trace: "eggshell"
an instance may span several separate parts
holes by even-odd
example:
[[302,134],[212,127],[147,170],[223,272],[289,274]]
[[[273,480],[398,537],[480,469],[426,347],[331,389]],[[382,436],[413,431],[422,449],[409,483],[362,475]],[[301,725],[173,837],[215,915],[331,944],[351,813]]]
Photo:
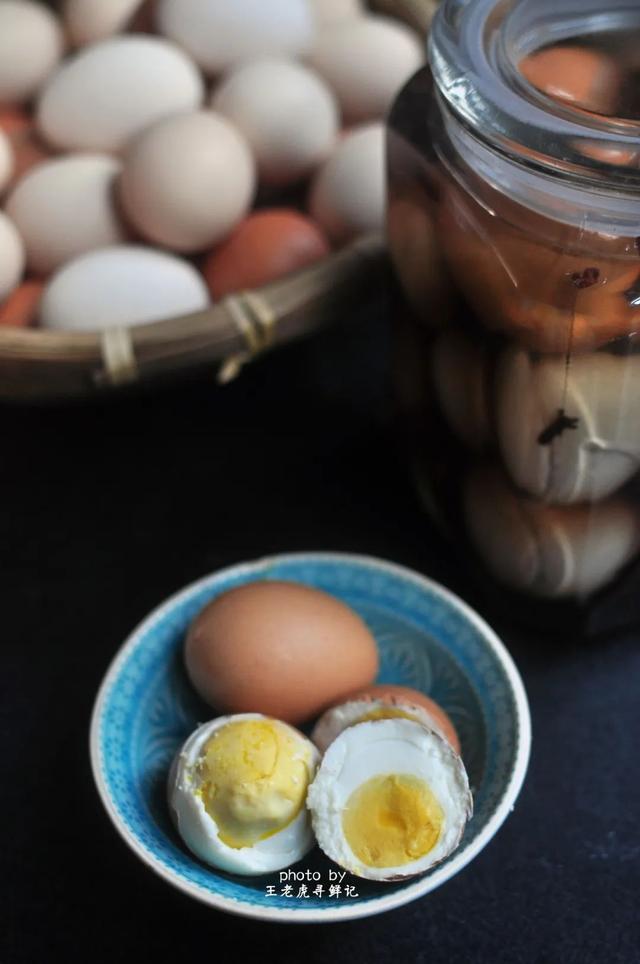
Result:
[[0,107],[0,128],[5,134],[11,138],[17,133],[22,133],[27,130],[32,126],[32,121],[30,116],[23,108],[16,106]]
[[431,357],[431,368],[433,383],[440,408],[448,424],[461,441],[468,447],[476,451],[482,449],[490,438],[490,412],[488,386],[488,362],[482,346],[460,331],[448,330],[439,335],[433,345]]
[[63,150],[116,152],[121,150],[132,136],[159,119],[198,107],[203,102],[204,90],[202,78],[193,64],[180,49],[164,39],[140,35],[130,35],[110,39],[83,49],[63,64],[44,89],[37,105],[37,121],[39,130],[48,143]]
[[207,307],[209,299],[205,283],[192,265],[174,256],[147,248],[132,246],[114,246],[85,254],[66,265],[55,274],[47,286],[41,303],[40,320],[43,327],[61,330],[89,331],[118,326],[136,325],[198,311]]
[[295,210],[283,209],[265,209],[252,214],[242,222],[222,245],[211,253],[204,263],[203,272],[214,299],[219,299],[231,293],[268,284],[317,261],[328,255],[330,248],[328,242],[318,226]]
[[363,15],[364,11],[364,6],[362,0],[309,0],[310,6],[313,12],[317,24],[321,27],[339,22]]
[[607,114],[615,113],[622,82],[622,73],[613,59],[598,51],[576,46],[557,46],[538,51],[525,57],[520,63],[520,71],[533,86],[557,100],[570,103],[590,111]]
[[0,304],[0,326],[25,327],[34,324],[37,317],[38,310],[44,287],[42,282],[32,280],[23,282],[12,292],[4,303]]
[[116,210],[114,199],[115,182],[122,165],[114,158],[103,155],[75,155],[46,161],[22,178],[7,200],[6,210],[16,225],[25,243],[28,269],[40,274],[48,274],[79,255],[96,248],[117,244],[125,240],[126,232]]
[[52,156],[50,152],[38,137],[32,118],[23,110],[19,108],[0,109],[0,128],[7,136],[11,145],[13,164],[11,176],[7,186],[9,188],[16,184],[23,175],[33,167]]
[[[458,208],[453,194],[444,203],[440,221],[441,237],[450,271],[467,299],[488,328],[505,330],[521,347],[545,353],[583,352],[595,349],[634,330],[636,319],[624,293],[637,281],[639,269],[637,260],[602,253],[576,254],[558,250],[559,246],[506,227],[503,222],[481,218],[463,206]],[[595,279],[591,285],[585,279],[585,272]],[[594,244],[603,240],[594,238]]]
[[311,45],[314,29],[313,16],[306,0],[209,0],[159,0],[156,17],[160,32],[182,46],[205,72],[216,75],[240,62],[266,55],[279,54],[298,56],[306,52]]
[[11,179],[14,169],[14,158],[13,149],[10,141],[6,134],[0,129],[0,193],[2,193],[9,183]]
[[229,119],[247,138],[255,157],[261,182],[273,185],[286,185],[307,176],[327,158],[337,139],[339,118],[335,97],[321,78],[308,68],[287,60],[266,59],[239,66],[226,77],[214,93],[212,104],[214,109]]
[[390,684],[377,684],[355,692],[349,695],[343,702],[348,702],[360,700],[380,700],[391,705],[401,704],[421,707],[431,716],[456,753],[460,753],[460,742],[457,732],[449,715],[432,699],[420,691],[405,686]]
[[640,516],[631,504],[616,498],[592,505],[553,507],[519,497],[506,483],[503,476],[494,469],[482,467],[468,479],[465,494],[465,514],[471,538],[479,555],[498,579],[511,587],[539,597],[554,598],[589,595],[606,585],[636,554],[640,546]]
[[324,228],[331,240],[341,243],[366,232],[383,230],[385,219],[386,195],[385,162],[385,130],[382,124],[372,124],[358,128],[344,136],[318,173],[312,185],[309,207],[312,217]]
[[425,61],[425,46],[408,26],[394,19],[381,16],[364,16],[328,27],[319,32],[307,61],[322,75],[336,94],[345,120],[348,124],[384,118],[401,88]]
[[57,19],[51,11],[41,4],[27,0],[3,0],[0,4],[0,104],[16,104],[30,99],[38,90],[58,64],[63,52],[63,34]]
[[0,302],[7,298],[20,282],[25,268],[25,252],[22,240],[15,226],[8,216],[0,211]]
[[120,187],[120,195],[126,215],[141,234],[155,243],[183,252],[193,252],[205,249],[226,237],[248,212],[255,192],[255,167],[252,155],[244,137],[224,118],[207,110],[177,115],[153,125],[131,143],[126,153]]
[[[457,307],[457,296],[444,257],[438,231],[434,221],[433,212],[425,201],[424,194],[417,184],[415,192],[393,191],[388,200],[387,209],[386,232],[390,255],[396,275],[401,284],[406,299],[415,318],[431,329],[443,328],[450,322],[453,306]],[[401,151],[399,135],[389,132],[389,152]],[[394,163],[403,164],[400,153]]]
[[372,682],[378,669],[378,656],[375,641],[361,618],[338,599],[317,590],[294,583],[264,581],[250,584],[227,592],[205,607],[190,627],[185,646],[186,667],[191,681],[202,698],[221,712],[260,712],[291,723],[306,721],[349,692]]
[[[619,357],[599,353],[576,357],[568,368],[562,358],[545,358],[535,364],[525,352],[510,349],[504,354],[498,366],[496,381],[496,411],[502,454],[510,475],[522,490],[552,503],[564,504],[605,498],[622,486],[640,469],[640,407],[636,387],[640,374],[640,359],[635,356]],[[574,421],[545,445],[540,442],[541,435],[555,423],[561,410]]]
[[75,46],[82,46],[98,42],[124,30],[146,0],[76,0],[66,0],[63,10],[63,17],[70,39]]

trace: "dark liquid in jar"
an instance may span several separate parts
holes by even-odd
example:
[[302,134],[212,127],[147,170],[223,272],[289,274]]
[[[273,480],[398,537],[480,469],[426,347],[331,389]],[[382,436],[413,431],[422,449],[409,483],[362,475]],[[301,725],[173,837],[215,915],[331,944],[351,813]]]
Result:
[[[479,571],[489,573],[497,597],[517,613],[565,614],[574,626],[574,609],[586,614],[594,631],[637,621],[640,614],[640,482],[640,237],[592,229],[588,210],[578,225],[541,214],[507,197],[441,148],[435,111],[429,127],[424,119],[432,82],[428,68],[414,79],[391,115],[389,144],[389,242],[396,268],[411,307],[398,323],[397,385],[411,439],[420,487],[428,507]],[[640,45],[638,36],[607,34],[549,48],[555,55],[578,48],[578,56],[600,68],[594,77],[596,111],[629,119],[640,117]],[[588,110],[589,72],[578,83],[579,109]],[[640,154],[602,160],[608,163],[640,164]]]

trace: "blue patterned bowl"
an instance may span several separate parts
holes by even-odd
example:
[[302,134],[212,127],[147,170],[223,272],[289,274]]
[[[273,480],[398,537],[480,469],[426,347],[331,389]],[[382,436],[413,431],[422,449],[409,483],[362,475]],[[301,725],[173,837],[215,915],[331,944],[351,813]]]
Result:
[[[275,557],[221,571],[198,582],[168,600],[139,626],[119,651],[104,680],[96,700],[91,727],[91,758],[97,787],[109,815],[129,847],[158,874],[183,891],[219,909],[254,918],[291,922],[326,921],[364,917],[398,907],[430,892],[464,867],[485,847],[512,809],[526,773],[531,740],[528,704],[520,677],[504,646],[481,618],[447,590],[407,569],[366,557],[318,553]],[[268,877],[242,878],[216,871],[202,864],[185,849],[173,828],[166,803],[166,779],[172,756],[197,724],[211,718],[212,713],[193,693],[182,666],[182,643],[188,625],[202,607],[220,593],[247,582],[272,579],[296,581],[325,590],[359,611],[375,635],[382,659],[379,682],[403,684],[424,691],[445,708],[457,727],[474,796],[475,812],[456,853],[431,872],[407,882],[380,884],[353,878],[335,879],[336,867],[316,851],[291,870],[312,879],[281,880],[279,872]]]

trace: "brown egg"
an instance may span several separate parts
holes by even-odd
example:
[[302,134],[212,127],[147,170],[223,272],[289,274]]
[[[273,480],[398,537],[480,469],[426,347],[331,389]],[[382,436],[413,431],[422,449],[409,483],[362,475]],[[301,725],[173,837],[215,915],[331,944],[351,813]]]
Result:
[[443,235],[448,265],[460,289],[488,328],[505,330],[524,347],[544,353],[562,353],[570,347],[575,351],[595,350],[611,340],[628,334],[635,329],[634,315],[625,294],[637,282],[640,267],[636,261],[612,251],[610,257],[605,254],[579,255],[566,253],[550,243],[531,239],[499,222],[476,220],[469,224],[450,215],[442,219]]
[[205,261],[203,272],[212,295],[216,300],[239,290],[255,288],[280,279],[327,256],[330,250],[329,243],[318,225],[310,219],[293,210],[283,208],[258,211],[248,216],[235,230],[228,239],[213,251]]
[[553,98],[598,113],[611,114],[615,113],[623,76],[614,60],[597,51],[575,46],[558,46],[539,51],[524,58],[519,65],[521,73],[534,87]]
[[435,724],[442,732],[456,753],[460,754],[460,741],[456,730],[448,714],[434,701],[423,693],[414,689],[398,685],[388,684],[376,684],[349,694],[343,702],[347,702],[359,700],[379,700],[387,702],[391,705],[418,706],[425,710],[432,718]]
[[25,281],[14,290],[8,298],[0,306],[0,326],[6,326],[26,327],[35,323],[38,309],[44,288],[44,284],[38,281]]
[[295,583],[266,581],[252,583],[227,592],[205,607],[190,627],[185,644],[185,660],[189,678],[202,698],[221,713],[258,712],[295,724],[308,720],[355,689],[366,686],[373,681],[378,669],[378,656],[375,640],[360,617],[342,602],[326,593]]
[[45,145],[39,140],[31,117],[22,108],[0,107],[0,128],[8,137],[12,145],[14,160],[14,168],[10,186],[14,185],[25,173],[41,161],[49,159],[52,155]]

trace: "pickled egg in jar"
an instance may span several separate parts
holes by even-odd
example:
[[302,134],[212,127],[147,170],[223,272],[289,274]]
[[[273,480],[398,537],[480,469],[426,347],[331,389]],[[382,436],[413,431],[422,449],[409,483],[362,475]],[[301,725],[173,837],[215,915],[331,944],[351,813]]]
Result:
[[542,0],[538,3],[444,0],[430,31],[430,63],[404,87],[390,114],[387,142],[389,193],[387,228],[392,259],[406,298],[397,325],[396,381],[420,490],[427,510],[450,535],[476,573],[514,613],[586,614],[586,624],[600,629],[615,622],[640,581],[640,242],[640,10],[619,0],[603,8],[599,0]]

